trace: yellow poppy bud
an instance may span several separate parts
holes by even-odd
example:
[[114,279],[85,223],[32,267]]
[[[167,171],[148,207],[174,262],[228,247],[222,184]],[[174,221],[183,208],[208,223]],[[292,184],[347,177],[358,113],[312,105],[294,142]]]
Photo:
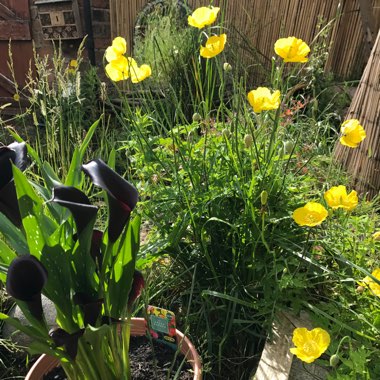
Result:
[[198,113],[194,113],[192,117],[192,119],[194,122],[198,122],[202,120],[202,118],[200,114]]
[[263,190],[260,195],[261,203],[262,206],[265,206],[267,204],[268,196],[268,192],[265,190]]
[[340,360],[338,355],[336,354],[335,354],[330,357],[330,365],[331,367],[335,367],[339,364]]
[[231,133],[229,129],[225,128],[222,130],[222,135],[227,138],[227,139],[231,137]]
[[246,148],[250,148],[251,147],[253,142],[253,138],[251,134],[246,134],[244,137],[244,144]]
[[231,63],[230,65],[228,62],[225,62],[223,65],[223,70],[227,72],[231,71],[232,69]]

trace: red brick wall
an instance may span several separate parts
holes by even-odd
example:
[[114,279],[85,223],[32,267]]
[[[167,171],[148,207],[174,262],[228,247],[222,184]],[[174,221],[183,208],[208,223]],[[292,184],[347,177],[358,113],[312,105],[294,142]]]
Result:
[[[102,66],[103,56],[106,47],[110,45],[111,40],[109,6],[109,0],[91,0],[92,16],[92,21],[96,62],[97,66]],[[31,21],[32,37],[35,43],[37,53],[40,55],[51,54],[53,53],[53,41],[49,40],[45,40],[42,31],[42,26],[39,18],[37,5],[35,5],[35,0],[30,0]],[[62,40],[61,43],[63,54],[68,60],[76,58],[77,50],[81,42],[81,38],[74,40]],[[79,10],[83,33],[84,36],[86,33],[83,8],[83,0],[78,0]],[[54,9],[54,3],[50,6]],[[87,59],[86,54],[83,58]],[[58,46],[58,39],[56,43]]]

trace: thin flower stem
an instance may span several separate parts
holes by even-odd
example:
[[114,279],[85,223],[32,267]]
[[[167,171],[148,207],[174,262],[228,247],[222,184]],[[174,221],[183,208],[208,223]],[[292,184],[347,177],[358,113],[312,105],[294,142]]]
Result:
[[125,380],[131,380],[131,373],[130,369],[129,352],[130,342],[131,322],[131,318],[130,314],[129,314],[126,320],[123,324],[121,328],[121,335],[123,345],[122,349],[123,359],[123,365],[125,377]]

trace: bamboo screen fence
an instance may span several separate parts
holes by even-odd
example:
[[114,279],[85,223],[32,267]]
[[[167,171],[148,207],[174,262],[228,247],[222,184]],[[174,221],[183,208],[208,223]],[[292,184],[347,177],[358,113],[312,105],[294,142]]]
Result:
[[369,199],[378,194],[380,190],[380,30],[379,32],[374,47],[359,84],[346,117],[346,119],[359,119],[366,132],[366,139],[355,149],[349,148],[337,143],[335,153],[335,157],[348,171],[352,175],[355,182],[355,189],[361,193],[368,193]]
[[[361,73],[368,59],[370,50],[366,41],[365,30],[371,25],[373,41],[380,26],[380,0],[219,0],[215,0],[214,5],[221,7],[224,12],[225,24],[229,37],[238,34],[241,38],[229,38],[229,42],[240,46],[246,53],[241,55],[248,59],[252,47],[259,53],[256,57],[261,58],[261,64],[268,65],[273,53],[274,42],[280,37],[295,36],[311,43],[318,32],[317,27],[318,20],[322,18],[326,23],[336,18],[336,22],[327,42],[330,44],[329,54],[326,69],[333,72],[339,77],[349,78]],[[150,1],[146,0],[110,0],[111,30],[113,37],[120,35],[126,37],[129,41],[129,46],[132,46],[134,26],[138,15]],[[208,0],[181,0],[193,8],[207,4]],[[367,14],[371,19],[367,26],[363,21],[363,15],[360,11],[360,6],[367,9]],[[230,33],[233,29],[238,33]]]

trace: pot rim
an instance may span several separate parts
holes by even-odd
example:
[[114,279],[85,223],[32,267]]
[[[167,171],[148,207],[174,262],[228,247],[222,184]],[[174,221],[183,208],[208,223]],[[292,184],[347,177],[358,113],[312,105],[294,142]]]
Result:
[[[192,367],[194,374],[193,380],[202,380],[202,371],[201,360],[194,346],[188,338],[180,331],[176,329],[176,335],[178,344],[181,352],[186,358],[189,363]],[[42,354],[30,369],[24,380],[42,380],[42,376],[47,373],[58,365],[59,359],[46,354]],[[131,335],[138,336],[145,335],[146,327],[146,323],[144,318],[131,318]]]

